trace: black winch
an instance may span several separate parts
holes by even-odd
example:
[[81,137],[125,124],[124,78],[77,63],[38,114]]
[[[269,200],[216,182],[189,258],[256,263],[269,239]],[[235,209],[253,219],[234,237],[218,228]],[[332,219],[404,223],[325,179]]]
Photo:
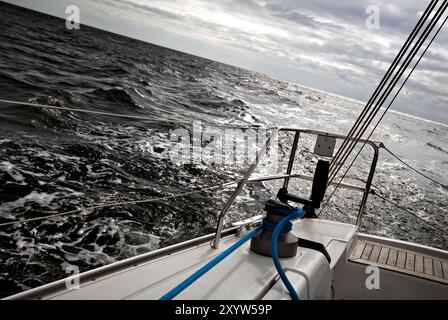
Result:
[[[265,210],[267,214],[263,221],[262,231],[252,238],[250,246],[251,250],[259,254],[267,256],[272,256],[272,235],[278,223],[285,217],[290,216],[309,218],[316,218],[315,209],[319,208],[324,196],[328,180],[329,166],[329,161],[319,160],[317,164],[313,180],[311,196],[308,200],[289,193],[286,188],[281,188],[278,192],[277,197],[270,199],[265,202]],[[290,222],[281,229],[278,239],[277,246],[278,257],[283,258],[295,257],[297,253],[297,248],[300,243],[306,243],[309,245],[309,241],[302,241],[291,233],[292,225]],[[304,204],[303,208],[293,207],[289,202]],[[328,254],[323,247],[326,256],[328,259]]]

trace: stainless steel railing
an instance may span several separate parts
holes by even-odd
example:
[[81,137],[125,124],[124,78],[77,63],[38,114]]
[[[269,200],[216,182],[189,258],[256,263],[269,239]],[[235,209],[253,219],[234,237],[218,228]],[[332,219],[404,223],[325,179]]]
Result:
[[[256,158],[244,175],[242,179],[238,181],[237,186],[218,217],[218,224],[216,229],[215,236],[211,244],[212,248],[219,248],[219,244],[224,225],[224,220],[227,213],[237,197],[247,183],[265,181],[284,179],[284,187],[288,186],[290,179],[295,178],[312,181],[314,177],[305,175],[292,173],[297,148],[301,133],[319,136],[325,136],[342,140],[347,139],[344,135],[316,130],[298,128],[282,127],[274,129],[269,137],[263,146],[257,154]],[[266,152],[272,141],[279,133],[279,132],[294,132],[294,138],[288,163],[286,174],[281,175],[267,176],[250,179],[250,177],[259,163],[261,159]],[[373,148],[373,155],[367,179],[364,187],[349,184],[332,182],[330,185],[334,185],[339,187],[364,193],[361,201],[356,223],[359,227],[361,224],[376,167],[379,153],[379,142],[375,142],[370,140],[360,139],[357,143],[365,143]]]

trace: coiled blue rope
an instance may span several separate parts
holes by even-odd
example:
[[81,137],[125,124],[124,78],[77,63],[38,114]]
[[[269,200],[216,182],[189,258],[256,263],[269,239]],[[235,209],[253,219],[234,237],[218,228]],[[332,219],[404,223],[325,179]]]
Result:
[[291,213],[290,211],[286,217],[285,217],[278,223],[273,232],[272,237],[271,251],[274,263],[274,264],[281,279],[285,285],[289,292],[293,300],[300,300],[298,295],[294,288],[287,277],[280,262],[278,254],[278,248],[277,243],[280,232],[282,234],[285,227],[292,228],[291,220],[299,218],[305,214],[301,208],[295,208]]
[[259,226],[244,237],[235,243],[230,247],[221,253],[208,263],[202,267],[170,291],[160,298],[160,300],[170,300],[175,297],[194,282],[203,275],[210,270],[225,258],[242,245],[257,234],[262,228],[262,226]]
[[[267,231],[274,232],[275,228],[277,227],[278,223],[274,223],[270,221],[266,218],[264,218],[262,222],[262,228]],[[290,222],[286,224],[285,224],[281,230],[280,233],[286,233],[292,230],[292,223]]]
[[285,212],[279,212],[286,215],[278,224],[273,223],[265,218],[261,226],[258,227],[252,231],[221,253],[182,282],[159,299],[162,300],[171,300],[192,284],[233,252],[263,229],[273,232],[272,237],[272,246],[271,248],[274,264],[283,282],[287,288],[293,300],[299,300],[298,295],[289,281],[281,265],[277,250],[277,242],[280,233],[288,233],[292,228],[291,220],[302,217],[304,213],[301,208],[296,208],[292,211],[282,210]]

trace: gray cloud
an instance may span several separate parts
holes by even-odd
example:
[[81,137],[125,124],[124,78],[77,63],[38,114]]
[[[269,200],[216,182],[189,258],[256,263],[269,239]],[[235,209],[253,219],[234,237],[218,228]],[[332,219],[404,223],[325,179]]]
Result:
[[182,20],[182,16],[178,15],[179,14],[174,14],[166,10],[160,9],[152,6],[148,4],[142,4],[136,3],[132,1],[122,0],[98,0],[107,4],[115,6],[119,8],[125,9],[132,8],[138,10],[142,10],[153,14],[162,17],[169,19]]

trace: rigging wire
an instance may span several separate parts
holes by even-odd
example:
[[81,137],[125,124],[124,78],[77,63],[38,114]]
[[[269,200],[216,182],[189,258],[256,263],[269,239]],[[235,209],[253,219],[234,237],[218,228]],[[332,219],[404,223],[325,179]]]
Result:
[[[408,209],[381,195],[375,190],[371,189],[370,193],[376,196],[386,202],[387,202],[392,205],[411,215],[436,230],[448,236],[448,232],[440,226],[429,222],[419,216]],[[376,185],[375,188],[377,188]]]
[[0,224],[0,228],[1,227],[12,225],[19,223],[19,224],[42,220],[79,213],[85,210],[93,210],[97,209],[128,205],[157,202],[190,195],[191,195],[208,191],[213,190],[219,188],[225,188],[236,184],[236,182],[228,182],[210,187],[209,187],[178,194],[157,198],[152,198],[139,200],[119,202],[106,203],[94,205],[89,207],[81,208],[65,212],[48,215],[34,218],[26,219],[3,223]]
[[[419,58],[394,96],[378,121],[363,144],[346,170],[343,175],[340,179],[330,195],[327,199],[322,209],[319,213],[318,216],[324,212],[333,196],[338,189],[343,180],[346,176],[348,172],[351,168],[363,149],[370,138],[378,126],[397,97],[417,66],[440,31],[442,29],[448,18],[448,15],[442,23]],[[448,2],[444,3],[448,4]],[[446,10],[446,5],[445,8]]]
[[[382,95],[379,102],[375,105],[358,136],[351,143],[349,149],[345,150],[343,160],[337,163],[337,169],[333,168],[330,172],[329,183],[331,183],[339,171],[342,167],[360,139],[384,103],[395,86],[398,82],[405,71],[426,40],[426,39],[431,33],[434,27],[443,15],[448,5],[448,1],[445,1],[438,9],[436,14],[435,14],[415,45],[411,50],[400,69],[386,89],[386,91]],[[428,49],[435,37],[434,36],[424,52]],[[405,84],[409,77],[404,82]],[[440,31],[440,27],[438,31]]]
[[[224,188],[235,184],[238,182],[226,182],[228,183],[221,184],[211,187],[179,194],[158,198],[153,198],[140,200],[121,202],[117,202],[100,204],[89,207],[77,209],[61,213],[57,213],[40,217],[33,218],[3,223],[0,223],[0,227],[12,225],[18,223],[24,223],[48,219],[55,217],[69,215],[78,213],[84,210],[91,210],[110,207],[145,203],[156,202],[203,192],[215,189],[220,187]],[[156,123],[164,122],[167,123],[173,123],[190,124],[191,122],[179,120],[174,120],[163,118],[158,118],[143,116],[118,114],[114,113],[88,110],[65,107],[52,106],[27,102],[16,101],[0,99],[0,102],[10,104],[29,107],[35,107],[43,109],[61,110],[82,113],[119,117],[123,118],[143,120]],[[213,123],[209,123],[206,125],[212,125],[218,127],[243,129],[262,128],[260,125],[226,125]]]
[[413,167],[400,158],[389,149],[382,143],[381,143],[379,147],[385,150],[396,159],[403,164],[413,171],[427,179],[440,186],[448,190],[448,185],[442,183],[430,177],[424,173]]
[[[13,101],[0,99],[0,102],[25,106],[68,111],[118,117],[124,118],[137,119],[153,122],[180,123],[191,123],[187,121],[174,120],[163,118],[157,118],[133,115],[127,115],[96,111],[64,107],[52,106],[17,101]],[[194,194],[217,188],[218,186],[202,189],[171,196],[126,202],[120,202],[101,204],[90,207],[47,216],[11,222],[0,224],[0,227],[17,223],[22,223],[50,218],[53,217],[78,213],[85,209],[95,209],[122,205],[153,202]],[[446,8],[447,1],[445,1],[439,9],[438,13],[433,18],[430,23],[431,27],[427,26],[424,32],[423,42],[421,41],[423,34],[417,43],[421,46],[415,47],[410,51],[412,56],[409,61],[409,55],[405,60],[406,66],[401,66],[392,81],[399,75],[397,82],[421,47]],[[397,56],[394,61],[392,71],[394,71],[409,46],[422,27],[421,21],[426,21],[428,17],[428,13],[432,10],[438,1],[433,0],[426,10],[418,24],[414,28],[412,36],[407,39],[407,48],[402,53],[403,46],[400,51],[401,57]],[[373,133],[395,99],[433,41],[447,20],[446,17],[442,24],[417,62],[386,109],[367,139],[368,140]],[[331,198],[338,188],[362,150],[366,143],[365,142],[359,151],[328,199],[319,215],[324,211]],[[369,117],[370,121],[365,121],[363,131],[357,138],[358,141],[375,115],[394,86],[394,84],[384,99],[380,100],[375,107],[377,109],[375,113],[372,111]],[[331,165],[339,165],[339,170],[345,162],[346,158],[341,162],[337,163],[337,158],[341,156],[340,150],[346,149],[347,144],[351,141],[348,135],[337,154],[333,160]],[[369,109],[365,107],[349,134],[352,136],[356,133]],[[447,189],[447,186],[438,182],[415,169],[400,159],[385,147],[383,148],[411,169],[441,186]],[[392,73],[388,73],[392,66],[392,64],[385,76],[382,80],[379,87],[375,90],[373,101],[375,101],[380,89],[384,88]],[[248,127],[261,127],[259,126],[236,126],[232,125],[212,124],[216,126],[239,128]],[[391,82],[387,87],[386,92],[392,84]],[[353,149],[354,147],[348,152],[347,157]],[[337,175],[335,171],[333,178]],[[357,144],[352,141],[352,145]],[[229,183],[234,185],[234,182]],[[443,5],[445,7],[442,11]],[[347,153],[348,148],[344,154]],[[381,96],[384,97],[385,93]]]
[[349,142],[350,139],[352,139],[355,132],[359,127],[365,116],[367,112],[371,107],[377,96],[389,79],[395,70],[403,55],[405,53],[425,22],[430,12],[438,2],[440,0],[432,0],[410,34],[404,44],[401,48],[399,52],[395,57],[392,63],[379,84],[372,95],[353,126],[349,132],[346,138],[343,142],[337,153],[333,159],[330,165],[330,170],[337,163],[342,152]]
[[[8,100],[0,99],[0,102],[3,103],[12,104],[27,107],[34,107],[44,109],[59,110],[99,115],[119,117],[120,118],[124,118],[140,120],[144,120],[151,123],[164,123],[187,124],[191,124],[191,121],[173,119],[158,117],[153,117],[133,115],[118,114],[114,113],[81,109],[65,107],[45,105],[26,102]],[[245,129],[256,128],[260,128],[260,125],[241,125],[237,124],[235,125],[229,124],[207,123],[207,125],[216,126],[214,127],[233,128]]]
[[[370,101],[375,101],[379,91],[383,89],[385,84],[390,76],[390,75],[394,73],[396,67],[400,61],[402,56],[407,50],[409,46],[413,40],[420,30],[423,24],[426,22],[427,18],[426,14],[434,8],[435,2],[433,2],[432,5],[428,6],[418,23],[400,51],[396,58],[383,78],[380,84],[376,89],[373,95],[364,109],[362,115],[363,116],[359,118],[364,118],[365,114],[366,114],[368,109],[372,109],[372,104],[369,105]],[[331,164],[330,171],[332,174],[334,171],[334,165],[338,166],[338,161],[341,154],[347,154],[347,150],[354,144],[356,144],[358,140],[362,135],[362,133],[357,135],[358,139],[351,139],[352,135],[350,134],[344,142],[342,147],[339,149],[337,154],[334,160]],[[384,92],[379,102],[376,103],[376,107],[377,106],[382,104],[381,99],[387,93],[386,98],[390,92],[388,94],[387,92],[402,69],[406,62],[405,61],[391,82],[388,86],[385,93]],[[350,133],[357,130],[361,124],[358,121],[353,127]],[[363,125],[361,131],[366,128],[368,124],[372,120],[365,120]],[[352,140],[354,140],[350,146],[350,147],[346,148],[347,144]],[[370,114],[371,115],[375,113],[375,107],[374,107]],[[342,165],[345,160],[344,158],[341,165]],[[382,81],[386,78],[386,82]],[[414,52],[412,48],[411,53]],[[417,47],[417,44],[413,48]]]

